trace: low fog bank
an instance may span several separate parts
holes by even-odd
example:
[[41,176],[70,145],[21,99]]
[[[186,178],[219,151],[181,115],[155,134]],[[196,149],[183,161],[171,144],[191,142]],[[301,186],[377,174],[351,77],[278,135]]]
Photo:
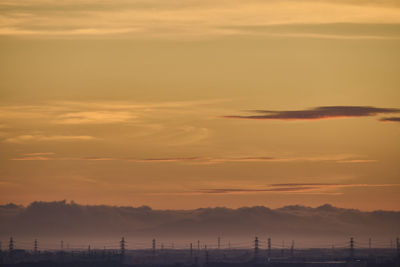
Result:
[[216,237],[221,236],[221,246],[227,247],[228,243],[251,247],[251,243],[254,236],[259,236],[261,242],[269,237],[280,244],[281,240],[287,240],[287,246],[291,240],[296,240],[298,246],[308,247],[329,246],[335,242],[344,243],[351,236],[366,243],[369,237],[382,242],[393,239],[400,235],[400,211],[381,211],[365,212],[354,209],[347,209],[337,208],[327,204],[316,208],[300,206],[288,206],[277,209],[271,209],[260,206],[234,209],[224,208],[203,208],[192,210],[154,210],[145,206],[139,207],[93,206],[80,205],[73,202],[59,201],[61,202],[35,202],[26,207],[12,204],[0,206],[0,238],[4,244],[10,236],[25,241],[37,238],[48,244],[49,248],[59,244],[59,240],[68,240],[72,243],[79,244],[86,244],[91,243],[101,247],[108,242],[118,248],[118,241],[122,236],[131,241],[130,248],[146,248],[151,246],[151,238],[157,238],[157,244],[164,242],[164,248],[175,246],[183,248],[192,241],[194,245],[200,239],[203,244],[207,242],[210,247],[216,246]]

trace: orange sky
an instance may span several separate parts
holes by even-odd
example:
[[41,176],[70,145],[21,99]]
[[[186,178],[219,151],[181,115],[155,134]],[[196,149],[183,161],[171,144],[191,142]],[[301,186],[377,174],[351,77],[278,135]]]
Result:
[[382,209],[400,209],[400,100],[400,49],[400,7],[396,1],[323,0],[231,1],[133,0],[102,1],[82,0],[60,1],[29,0],[15,1],[7,0],[0,3],[0,203],[12,202],[26,204],[36,200],[46,201],[68,199],[84,204],[147,205],[155,208],[180,209],[215,206],[234,207],[260,205],[275,207],[291,204],[316,206],[326,203],[365,210]]

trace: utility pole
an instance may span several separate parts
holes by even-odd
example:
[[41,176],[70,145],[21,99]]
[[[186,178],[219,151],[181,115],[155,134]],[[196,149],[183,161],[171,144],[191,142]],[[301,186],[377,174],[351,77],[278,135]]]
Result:
[[154,258],[156,254],[156,239],[153,239],[152,242],[152,252]]
[[220,236],[218,236],[218,249],[220,249],[220,240],[221,242]]
[[282,258],[284,255],[284,251],[285,243],[283,239],[282,241],[282,248],[281,252]]
[[63,251],[64,245],[64,243],[62,239],[61,241],[61,251]]
[[292,259],[294,256],[294,240],[292,240],[291,249],[290,251]]
[[38,254],[38,242],[36,238],[34,241],[34,253],[35,255]]
[[91,255],[91,247],[89,243],[88,248],[88,255]]
[[354,259],[354,240],[352,236],[350,239],[350,258],[353,259]]
[[191,242],[190,244],[190,258],[194,257],[193,256],[193,246]]
[[271,238],[268,238],[267,244],[268,250],[268,258],[272,257],[271,256]]
[[259,241],[257,236],[256,235],[254,242],[254,257],[256,258],[258,256],[259,246]]
[[200,251],[200,242],[198,239],[197,244],[198,254]]
[[122,237],[120,243],[120,253],[121,257],[124,257],[125,253],[125,241],[124,237]]

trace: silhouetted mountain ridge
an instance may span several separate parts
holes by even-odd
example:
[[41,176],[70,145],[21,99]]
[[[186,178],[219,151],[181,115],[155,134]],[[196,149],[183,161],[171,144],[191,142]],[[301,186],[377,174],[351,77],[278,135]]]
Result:
[[326,204],[315,208],[297,205],[273,209],[261,206],[247,207],[232,209],[223,207],[211,208],[202,208],[191,210],[154,210],[147,206],[137,207],[96,205],[80,205],[73,202],[59,201],[57,202],[34,202],[26,207],[10,204],[0,206],[0,237],[19,235],[25,237],[37,236],[53,238],[65,236],[97,237],[95,238],[126,235],[133,235],[137,237],[155,236],[160,237],[177,237],[194,238],[220,235],[240,237],[245,236],[252,236],[256,234],[278,236],[288,236],[301,238],[346,237],[350,235],[364,237],[369,236],[392,237],[400,234],[400,211],[378,211],[366,212],[353,209],[345,209]]

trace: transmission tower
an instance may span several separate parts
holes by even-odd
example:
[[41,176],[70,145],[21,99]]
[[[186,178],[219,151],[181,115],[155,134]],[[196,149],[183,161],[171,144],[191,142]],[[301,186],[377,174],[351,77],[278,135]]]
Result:
[[272,257],[271,256],[271,238],[268,238],[267,243],[267,248],[268,258]]
[[368,243],[369,256],[372,257],[372,253],[373,255],[372,250],[372,240],[373,239],[369,238]]
[[256,235],[254,242],[254,257],[257,257],[259,250],[259,241],[257,236]]
[[352,236],[350,239],[350,258],[353,259],[354,257],[354,240]]
[[38,252],[38,242],[36,238],[34,241],[34,254],[37,254]]
[[123,258],[125,254],[125,241],[124,237],[122,237],[120,243],[120,253]]
[[207,249],[207,245],[205,245],[205,258],[206,266],[210,265],[209,264],[209,254]]
[[292,240],[291,249],[290,251],[292,259],[294,256],[294,240]]
[[14,249],[14,242],[12,237],[10,237],[9,244],[9,253],[12,253]]
[[396,242],[397,258],[397,266],[400,267],[400,241],[399,237],[396,238]]
[[153,239],[152,242],[152,250],[153,258],[156,254],[156,239]]

